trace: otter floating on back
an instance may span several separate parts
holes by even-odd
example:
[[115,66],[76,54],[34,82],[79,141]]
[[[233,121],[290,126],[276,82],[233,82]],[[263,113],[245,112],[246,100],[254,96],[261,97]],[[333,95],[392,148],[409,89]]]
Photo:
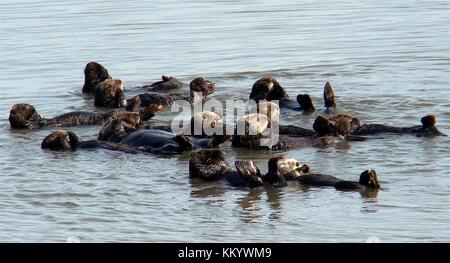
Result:
[[65,127],[87,125],[100,125],[106,121],[109,118],[114,115],[124,118],[139,118],[139,115],[129,112],[115,112],[97,113],[81,111],[76,111],[67,113],[51,118],[44,118],[36,111],[35,107],[29,104],[22,103],[13,105],[10,111],[9,120],[11,128],[16,129],[36,129],[44,127]]
[[226,135],[221,136],[217,135],[210,138],[190,138],[183,134],[176,134],[163,130],[154,129],[138,130],[128,124],[127,122],[128,121],[113,117],[106,121],[99,133],[98,139],[108,141],[124,144],[135,147],[140,147],[152,149],[154,151],[165,153],[178,153],[198,148],[214,148],[225,142],[230,138]]

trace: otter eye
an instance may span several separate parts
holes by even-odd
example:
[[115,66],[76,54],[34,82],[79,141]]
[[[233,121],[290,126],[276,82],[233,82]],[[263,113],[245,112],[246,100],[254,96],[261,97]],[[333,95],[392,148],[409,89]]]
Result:
[[299,167],[300,165],[300,163],[298,162],[296,162],[296,166]]

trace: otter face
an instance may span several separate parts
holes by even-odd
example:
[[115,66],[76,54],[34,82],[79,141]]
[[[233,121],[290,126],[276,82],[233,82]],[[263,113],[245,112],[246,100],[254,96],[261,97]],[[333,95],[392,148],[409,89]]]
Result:
[[[244,132],[246,136],[247,135],[258,135],[265,131],[268,126],[269,122],[269,118],[265,115],[258,113],[255,113],[251,114],[245,115],[240,118],[237,123],[237,129],[238,133]],[[246,129],[243,132],[242,129]],[[240,135],[245,135],[243,134],[237,134]]]
[[373,169],[371,170],[365,170],[365,171],[361,173],[359,181],[360,184],[365,186],[369,188],[379,189],[380,187],[380,185],[377,178],[377,174],[375,170]]
[[127,135],[137,130],[135,126],[131,124],[126,122],[119,117],[117,116],[111,116],[105,123],[102,127],[99,133],[98,140],[117,142],[119,142]]
[[320,135],[318,136],[324,136],[334,134],[335,128],[335,122],[326,117],[319,115],[316,119],[313,125],[313,129]]
[[335,129],[336,135],[347,136],[347,135],[360,127],[360,120],[350,115],[341,114],[343,115],[338,115],[331,118],[335,123]]
[[173,103],[173,97],[169,96],[163,96],[156,94],[143,93],[127,100],[126,105],[126,110],[128,111],[139,112],[143,121],[148,120],[155,116],[158,112],[162,110],[166,107],[170,107]]
[[297,177],[302,176],[311,172],[311,170],[309,166],[305,164],[301,164],[300,162],[295,159],[282,159],[277,162],[278,170],[281,175],[288,179],[294,179]]
[[42,149],[46,149],[58,151],[71,151],[75,150],[77,146],[80,141],[78,137],[72,132],[68,131],[59,130],[51,133],[43,139],[41,146]]
[[115,112],[114,115],[126,123],[137,129],[142,125],[140,114],[139,114],[135,112]]
[[98,107],[116,108],[120,107],[124,107],[126,104],[126,99],[125,101],[123,82],[118,79],[107,79],[97,85],[95,91],[95,98],[94,105]]
[[191,124],[194,127],[210,128],[215,128],[220,121],[221,121],[221,117],[217,114],[213,112],[205,111],[204,112],[200,112],[195,114],[191,119]]
[[421,122],[424,129],[427,129],[433,127],[436,123],[436,119],[434,115],[428,115],[421,118]]
[[288,97],[285,91],[276,79],[270,76],[268,76],[258,80],[253,84],[251,93],[249,98],[258,102],[261,100],[278,100],[282,98]]
[[194,93],[200,92],[202,94],[202,98],[204,98],[211,94],[215,91],[215,84],[212,82],[201,77],[197,77],[199,78],[196,78],[190,82],[190,95],[191,99],[194,99]]
[[37,112],[33,106],[29,104],[16,104],[12,106],[10,111],[9,120],[11,128],[20,129],[31,129],[39,127],[38,121],[41,120],[41,116]]
[[100,64],[96,62],[89,62],[84,69],[85,81],[82,91],[84,93],[94,93],[96,86],[100,83],[107,79],[111,79],[111,76],[109,74],[107,69]]
[[330,81],[327,81],[325,86],[324,89],[324,104],[325,108],[335,108],[336,106],[334,96],[334,94],[331,83]]
[[311,112],[315,110],[315,109],[312,102],[311,97],[307,94],[298,94],[297,99],[297,101],[301,107],[305,112]]
[[250,109],[250,112],[258,112],[258,113],[266,115],[269,119],[270,122],[276,121],[278,119],[280,112],[279,106],[275,103],[268,101],[261,101],[263,102],[259,102],[257,105],[253,105]]

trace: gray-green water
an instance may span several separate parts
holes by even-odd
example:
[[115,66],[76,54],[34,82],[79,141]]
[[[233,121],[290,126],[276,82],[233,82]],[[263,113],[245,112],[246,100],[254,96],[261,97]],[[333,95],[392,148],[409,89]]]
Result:
[[[217,82],[216,98],[247,98],[254,81],[267,74],[275,76],[292,96],[309,92],[317,105],[322,104],[321,90],[328,79],[333,82],[340,111],[358,116],[364,122],[415,125],[424,114],[436,114],[440,130],[450,135],[450,2],[444,1],[174,1],[38,1],[0,1],[0,241],[39,242],[65,242],[68,237],[77,236],[84,242],[188,241],[251,242],[362,242],[368,240],[419,242],[450,241],[450,139],[442,137],[433,139],[410,136],[388,136],[383,139],[319,149],[288,150],[287,155],[310,164],[316,171],[354,180],[363,169],[375,168],[385,189],[372,197],[325,188],[304,188],[294,183],[283,189],[267,190],[236,189],[223,182],[207,183],[191,182],[188,178],[188,154],[166,158],[118,153],[100,150],[63,153],[47,152],[40,149],[41,140],[54,129],[11,131],[7,119],[11,105],[23,102],[33,104],[43,116],[52,116],[73,110],[94,110],[93,100],[81,94],[84,64],[94,60],[106,65],[112,75],[122,79],[129,86],[154,82],[163,74],[173,75],[186,82],[200,75]],[[236,159],[255,159],[265,172],[268,153],[236,150],[228,144],[224,148],[231,163]],[[315,117],[292,112],[283,116],[282,121],[310,128]],[[100,127],[80,127],[70,129],[84,139],[95,138]],[[155,119],[169,120],[171,114],[166,110]]]

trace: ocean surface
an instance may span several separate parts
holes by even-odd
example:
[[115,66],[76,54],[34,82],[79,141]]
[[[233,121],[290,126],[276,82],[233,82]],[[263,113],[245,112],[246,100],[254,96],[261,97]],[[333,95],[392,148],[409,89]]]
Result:
[[[315,171],[355,181],[364,169],[376,168],[382,188],[376,195],[365,196],[357,192],[343,192],[330,188],[303,187],[294,182],[281,189],[244,189],[232,187],[225,182],[199,182],[188,179],[189,153],[173,156],[132,155],[104,150],[81,150],[73,152],[51,152],[41,150],[40,143],[54,128],[35,130],[11,130],[8,121],[9,110],[14,103],[32,103],[43,117],[51,117],[74,110],[105,111],[94,107],[92,97],[80,93],[84,80],[83,69],[87,62],[96,61],[106,66],[112,76],[122,79],[127,88],[159,81],[161,75],[172,75],[187,83],[199,75],[216,82],[216,92],[210,97],[220,99],[247,99],[253,83],[262,76],[271,75],[277,78],[293,98],[299,93],[309,93],[318,109],[323,104],[322,93],[326,80],[333,83],[339,113],[348,113],[358,117],[364,123],[381,123],[408,126],[420,124],[420,118],[428,113],[436,115],[439,129],[450,135],[450,1],[444,1],[197,1],[99,1],[42,1],[2,0],[0,4],[0,242],[63,242],[74,240],[85,242],[438,242],[450,242],[450,137],[420,138],[410,135],[387,135],[380,139],[342,144],[324,148],[309,148],[287,151],[286,155],[311,165]],[[228,143],[223,146],[229,162],[239,159],[254,159],[263,172],[267,170],[267,159],[280,153],[235,149]],[[317,114],[286,111],[281,118],[281,124],[294,124],[310,128]],[[86,140],[96,138],[100,126],[67,128]],[[169,121],[175,114],[166,109],[151,122]]]

